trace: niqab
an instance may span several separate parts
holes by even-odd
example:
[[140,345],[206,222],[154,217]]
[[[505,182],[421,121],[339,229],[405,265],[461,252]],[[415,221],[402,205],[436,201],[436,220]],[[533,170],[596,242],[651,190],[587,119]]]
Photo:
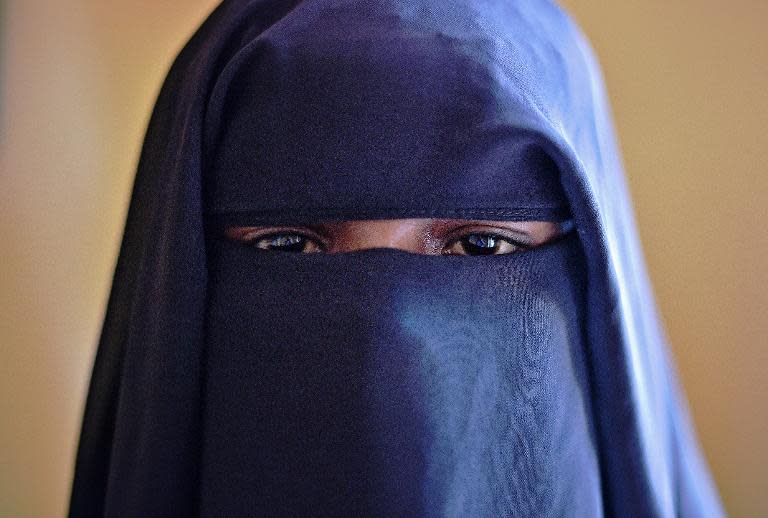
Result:
[[[224,0],[182,49],[163,84],[147,130],[87,400],[70,506],[71,516],[409,515],[425,516],[715,516],[723,513],[695,438],[658,319],[637,236],[603,82],[595,56],[582,32],[556,3],[543,0],[497,1],[260,1]],[[525,252],[495,256],[430,256],[382,247],[339,254],[268,253],[220,238],[223,225],[300,224],[322,220],[408,217],[571,221],[574,230],[561,239]]]

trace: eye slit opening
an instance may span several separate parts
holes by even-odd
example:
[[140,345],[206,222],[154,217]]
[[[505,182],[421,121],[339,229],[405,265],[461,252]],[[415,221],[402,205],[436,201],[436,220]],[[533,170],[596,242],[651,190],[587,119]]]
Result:
[[[575,226],[573,220],[566,220],[557,224],[557,231],[546,230],[540,225],[534,227],[518,226],[508,226],[503,222],[476,221],[449,229],[444,229],[437,225],[426,230],[425,240],[426,251],[412,252],[433,255],[452,255],[475,256],[504,255],[528,250],[558,240],[571,232]],[[282,226],[258,227],[231,226],[223,229],[223,234],[244,246],[266,251],[278,251],[296,253],[330,252],[335,234],[324,225]]]

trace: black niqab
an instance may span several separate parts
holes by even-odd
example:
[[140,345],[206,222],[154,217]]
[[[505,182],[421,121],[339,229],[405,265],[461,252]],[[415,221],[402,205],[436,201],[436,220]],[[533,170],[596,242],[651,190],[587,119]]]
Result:
[[[723,513],[696,442],[659,326],[633,220],[601,74],[585,37],[562,10],[550,1],[235,1],[224,1],[194,35],[173,64],[156,103],[144,143],[86,407],[70,507],[71,516],[409,515],[442,516],[713,516]],[[558,241],[521,253],[486,257],[427,256],[384,247],[340,254],[294,254],[253,249],[220,238],[221,225],[301,223],[323,220],[406,217],[573,221],[575,231]]]

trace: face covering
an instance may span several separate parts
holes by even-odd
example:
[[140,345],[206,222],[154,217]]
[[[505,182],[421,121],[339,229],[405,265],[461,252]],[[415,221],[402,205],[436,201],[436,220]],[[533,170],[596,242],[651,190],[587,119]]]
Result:
[[[722,516],[722,509],[695,437],[658,318],[639,243],[599,65],[583,33],[555,3],[545,0],[471,1],[224,0],[178,54],[161,89],[147,129],[87,399],[72,488],[70,516],[414,515],[418,516]],[[343,253],[298,254],[259,250],[220,238],[227,225],[299,225],[326,220],[408,218],[571,221],[574,230],[564,238],[524,252],[495,256],[430,256],[383,248]]]
[[201,489],[203,515],[243,516],[260,510],[277,515],[392,516],[494,516],[509,513],[525,516],[602,515],[602,502],[581,328],[584,282],[577,238],[571,237],[527,252],[482,257],[422,255],[381,247],[348,253],[312,254],[266,251],[223,240],[212,244],[208,336],[208,351]]

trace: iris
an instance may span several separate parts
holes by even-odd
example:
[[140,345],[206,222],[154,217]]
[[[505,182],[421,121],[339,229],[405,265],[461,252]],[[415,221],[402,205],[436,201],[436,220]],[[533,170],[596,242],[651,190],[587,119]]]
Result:
[[482,254],[482,255],[495,253],[499,245],[497,241],[499,237],[491,234],[471,234],[462,240],[462,244],[467,252],[473,255]]

